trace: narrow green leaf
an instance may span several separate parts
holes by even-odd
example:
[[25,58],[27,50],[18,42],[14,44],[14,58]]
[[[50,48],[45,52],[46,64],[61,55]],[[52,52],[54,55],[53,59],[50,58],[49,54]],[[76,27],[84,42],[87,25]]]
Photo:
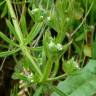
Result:
[[50,60],[47,60],[47,63],[44,70],[44,73],[41,79],[41,83],[43,81],[46,81],[48,78],[51,71],[52,65],[52,60],[48,59]]
[[32,66],[30,67],[34,67],[31,69],[35,70],[35,72],[39,75],[37,76],[42,76],[42,73],[39,67],[36,63],[34,59],[33,60],[33,56],[30,54],[30,50],[27,50],[29,49],[25,46],[22,46],[22,51],[24,56],[26,56],[31,63]]
[[17,19],[12,5],[10,0],[6,0],[6,4],[7,4],[10,15],[12,19],[13,23],[16,33],[18,36],[19,43],[23,44],[23,35],[21,31],[21,28],[20,27]]
[[1,19],[2,18],[7,14],[7,6],[5,4],[3,11],[1,15]]
[[12,77],[14,79],[19,79],[25,81],[29,82],[28,81],[28,77],[20,73],[16,72],[15,72]]
[[22,15],[21,23],[21,27],[22,31],[26,36],[27,34],[27,29],[26,20],[24,15]]
[[[71,43],[73,44],[76,52],[77,53],[81,54],[81,50],[82,52],[81,48],[83,47],[79,46],[76,42]],[[83,42],[82,45],[84,45]]]
[[38,51],[39,52],[40,51],[41,53],[42,49],[42,46],[38,46],[40,47],[33,47],[29,49],[33,51]]
[[0,48],[4,48],[8,49],[8,46],[4,44],[0,44]]
[[82,33],[78,36],[77,36],[75,40],[76,42],[79,41],[83,40],[85,37],[86,33]]
[[31,17],[32,18],[33,18],[31,10],[28,8],[28,12]]
[[51,38],[51,35],[49,31],[47,31],[46,30],[45,35],[43,38],[43,45],[45,53],[46,56],[51,59],[52,58],[52,54],[50,54],[50,51],[51,47],[50,49],[48,45],[50,41],[49,38]]
[[45,35],[44,39],[43,40],[44,48],[45,54],[48,59],[44,69],[44,73],[41,79],[41,81],[44,81],[48,79],[46,78],[48,78],[50,73],[51,73],[52,64],[53,62],[51,57],[53,56],[51,55],[50,50],[48,45],[48,41],[50,37],[50,33],[46,32]]
[[1,32],[0,33],[0,37],[5,41],[10,44],[14,46],[18,46],[15,42],[10,39],[4,34]]
[[11,33],[14,35],[17,40],[18,40],[18,36],[17,35],[14,27],[8,19],[6,19],[6,23]]
[[19,51],[20,49],[19,47],[18,49],[14,49],[10,51],[0,52],[0,57],[3,57],[11,55]]
[[3,2],[0,2],[0,6],[2,6],[5,2],[5,0],[1,1]]
[[43,22],[39,23],[35,23],[35,24],[32,28],[25,41],[26,43],[24,44],[28,44],[29,43],[37,36],[41,29],[43,24]]
[[52,77],[53,77],[57,74],[59,67],[59,61],[58,58],[55,62],[54,70],[53,73]]

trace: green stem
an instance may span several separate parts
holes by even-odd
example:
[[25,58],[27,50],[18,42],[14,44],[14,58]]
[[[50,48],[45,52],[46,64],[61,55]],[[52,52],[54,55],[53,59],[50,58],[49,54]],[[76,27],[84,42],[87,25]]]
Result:
[[52,65],[52,60],[49,59],[47,62],[44,72],[44,73],[40,81],[41,82],[46,81],[48,78],[50,74]]
[[37,73],[41,76],[42,76],[41,70],[39,68],[36,64],[34,60],[33,60],[31,55],[29,51],[25,45],[24,46],[23,35],[21,29],[19,26],[19,24],[14,11],[11,3],[10,0],[6,0],[7,5],[12,19],[16,32],[17,35],[19,39],[20,47],[22,51],[23,54],[29,59],[33,66],[33,67]]
[[23,35],[20,28],[18,24],[19,24],[17,18],[16,20],[16,16],[11,3],[10,0],[6,0],[7,5],[12,19],[16,32],[17,35],[21,44],[23,44]]
[[34,69],[35,69],[37,73],[41,78],[42,74],[41,71],[36,64],[34,60],[33,61],[31,54],[30,56],[30,51],[24,46],[22,46],[22,51],[25,56],[29,59],[29,62],[30,60],[32,64]]
[[80,29],[86,20],[86,19],[90,12],[94,3],[94,0],[93,0],[89,8],[89,9],[86,14],[80,25],[77,27],[71,35],[71,37]]
[[51,81],[58,80],[65,78],[67,75],[68,74],[64,74],[53,78],[48,78],[47,81]]
[[53,77],[57,74],[59,67],[59,58],[58,60],[59,57],[57,55],[54,68],[53,73],[51,77]]

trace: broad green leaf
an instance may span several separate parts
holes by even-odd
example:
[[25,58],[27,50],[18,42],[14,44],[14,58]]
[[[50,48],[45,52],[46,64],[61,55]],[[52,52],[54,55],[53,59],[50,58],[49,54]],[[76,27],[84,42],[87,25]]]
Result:
[[18,40],[18,36],[17,35],[14,27],[8,19],[6,19],[6,23],[11,33],[14,35],[17,40]]
[[[90,60],[88,63],[83,69],[79,70],[76,71],[71,74],[73,75],[68,76],[66,79],[66,80],[60,82],[57,87],[58,88],[64,93],[68,96],[94,96],[92,95],[96,93],[96,60]],[[55,92],[50,96],[61,96]]]
[[57,93],[59,94],[57,95],[64,96],[68,96],[63,92],[58,88],[53,86],[52,86],[52,90]]
[[35,23],[35,24],[32,28],[30,32],[26,38],[25,41],[26,43],[24,44],[29,44],[39,33],[43,25],[43,22],[39,23]]
[[10,44],[14,46],[18,46],[15,42],[10,39],[4,34],[1,32],[0,33],[0,37],[5,41]]
[[0,57],[4,57],[12,55],[16,53],[21,49],[19,47],[18,49],[14,49],[10,51],[0,52]]

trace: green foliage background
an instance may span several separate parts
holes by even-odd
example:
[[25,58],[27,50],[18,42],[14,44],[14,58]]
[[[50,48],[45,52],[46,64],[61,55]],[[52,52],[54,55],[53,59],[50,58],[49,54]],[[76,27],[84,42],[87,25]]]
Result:
[[[96,38],[95,40],[96,35],[95,31],[96,23],[96,1],[94,0],[39,0],[0,0],[0,13],[1,17],[0,19],[5,21],[5,25],[4,28],[8,28],[2,32],[0,28],[0,40],[4,43],[0,43],[0,46],[2,50],[0,50],[0,57],[4,59],[13,57],[15,62],[16,62],[15,71],[12,76],[13,79],[22,81],[23,83],[22,84],[18,83],[16,87],[16,92],[18,95],[23,89],[23,94],[27,94],[29,96],[46,96],[46,94],[50,95],[51,96],[87,96],[92,96],[94,95],[96,90],[95,86],[96,84],[95,80],[96,54]],[[14,89],[11,91],[11,95],[17,96],[19,96],[14,94]],[[17,87],[22,85],[21,89]],[[3,66],[4,66],[2,62],[1,66]],[[27,91],[25,93],[25,87]],[[3,23],[1,22],[0,22],[1,25]],[[2,71],[2,67],[1,68]]]

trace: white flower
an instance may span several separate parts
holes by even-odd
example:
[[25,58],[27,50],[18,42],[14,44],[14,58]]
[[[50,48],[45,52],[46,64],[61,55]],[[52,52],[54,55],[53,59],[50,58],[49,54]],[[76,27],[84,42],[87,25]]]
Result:
[[41,16],[40,15],[40,19],[43,19],[45,17]]
[[47,20],[50,21],[51,19],[51,17],[47,17]]
[[56,47],[58,50],[62,50],[63,49],[61,44],[58,43],[56,46]]
[[94,30],[94,26],[92,24],[90,27],[91,30]]
[[39,9],[37,8],[33,9],[31,12],[32,14],[36,13]]
[[70,18],[67,17],[66,20],[67,22],[70,21]]
[[51,48],[52,48],[56,46],[54,42],[51,41],[48,45],[50,49]]

